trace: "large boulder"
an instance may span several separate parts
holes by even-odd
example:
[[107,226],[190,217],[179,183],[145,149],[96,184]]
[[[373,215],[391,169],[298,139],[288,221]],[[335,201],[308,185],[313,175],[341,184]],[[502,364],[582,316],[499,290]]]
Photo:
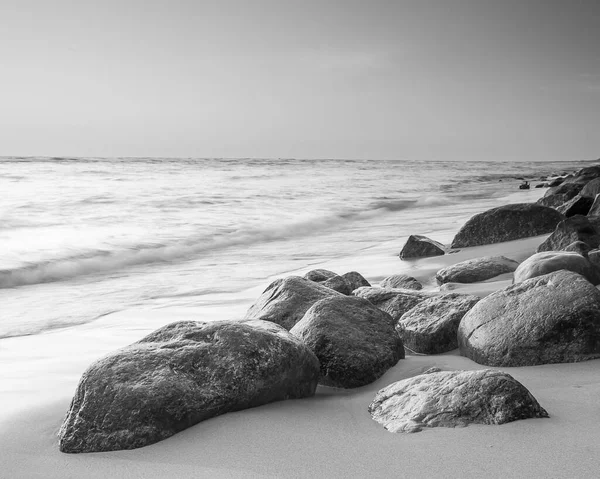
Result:
[[400,259],[404,259],[425,257],[436,256],[445,254],[445,249],[444,245],[425,236],[419,235],[410,235],[399,255]]
[[481,364],[492,366],[525,366],[551,363],[574,362],[600,357],[600,291],[579,274],[564,270],[560,270],[543,276],[535,277],[493,293],[481,300],[463,317],[458,330],[458,340],[461,354]]
[[439,284],[452,282],[461,283],[472,283],[486,280],[497,276],[501,274],[513,272],[517,267],[519,263],[503,256],[488,256],[468,260],[449,266],[440,270],[436,274],[436,279]]
[[467,221],[454,238],[451,247],[458,248],[491,244],[550,233],[564,217],[554,209],[537,204],[524,203],[507,205],[491,209],[483,213],[477,214]]
[[592,180],[585,184],[580,193],[580,196],[593,200],[600,192],[600,177]]
[[321,373],[319,383],[324,385],[343,388],[355,388],[371,383],[380,377],[405,356],[402,341],[395,331],[393,319],[387,314],[375,307],[367,300],[355,297],[334,297],[321,300],[312,306],[290,332],[302,340],[315,354],[319,360]]
[[577,171],[573,176],[566,179],[564,183],[570,183],[584,185],[597,178],[600,178],[600,165],[594,165],[592,166],[583,168]]
[[344,295],[351,295],[352,289],[346,279],[341,276],[337,275],[319,284],[332,289]]
[[380,282],[380,288],[396,288],[417,290],[421,290],[423,286],[420,282],[413,277],[403,274],[396,274],[398,275],[393,275],[386,278]]
[[243,323],[227,321],[211,322],[184,321],[167,325],[135,343],[114,352],[92,364],[83,374],[59,434],[60,451],[72,453],[106,451],[138,448],[160,441],[203,420],[227,413],[289,398],[301,398],[314,395],[319,375],[319,362],[309,348],[281,327],[269,322],[255,321]]
[[587,215],[590,210],[593,203],[593,198],[585,197],[578,195],[573,198],[560,206],[556,207],[557,210],[567,218],[572,216],[579,215]]
[[587,214],[590,217],[596,217],[600,216],[600,194],[595,197],[591,207]]
[[352,291],[361,287],[370,287],[371,285],[361,274],[355,271],[351,271],[344,274],[342,276],[348,283]]
[[594,285],[600,284],[600,270],[590,262],[587,258],[576,252],[562,251],[548,251],[546,252],[536,253],[521,263],[514,273],[514,283],[520,283],[528,279],[544,275],[555,271],[566,270],[580,274]]
[[244,319],[254,319],[274,322],[289,330],[301,319],[309,308],[316,302],[327,297],[336,296],[341,294],[327,287],[310,280],[295,276],[291,276],[277,280],[270,284],[257,300],[249,309]]
[[542,243],[537,247],[537,252],[550,251],[561,251],[571,244],[576,241],[581,241],[589,245],[592,249],[597,248],[600,244],[600,236],[596,228],[587,216],[576,215],[559,222],[550,236]]
[[555,208],[567,202],[579,194],[583,187],[583,185],[568,183],[562,183],[560,186],[552,187],[548,189],[543,197],[537,200],[537,203],[546,206]]
[[324,269],[315,269],[311,270],[304,275],[304,279],[306,279],[315,282],[321,283],[337,275],[337,274],[331,271]]
[[457,332],[459,324],[465,314],[481,299],[477,296],[454,293],[448,293],[430,298],[418,304],[402,316],[397,323],[396,328],[405,346],[412,351],[423,354],[437,354],[453,350],[458,347]]
[[368,409],[373,419],[384,426],[389,432],[418,432],[427,427],[463,427],[473,423],[477,424],[498,425],[521,419],[549,417],[547,413],[528,390],[511,376],[501,371],[491,370],[463,371],[440,371],[434,368],[433,371],[396,382],[380,390],[376,395]]
[[353,291],[353,295],[367,300],[381,310],[391,315],[396,323],[402,315],[419,303],[432,296],[432,294],[408,289],[394,289],[370,287],[363,287]]

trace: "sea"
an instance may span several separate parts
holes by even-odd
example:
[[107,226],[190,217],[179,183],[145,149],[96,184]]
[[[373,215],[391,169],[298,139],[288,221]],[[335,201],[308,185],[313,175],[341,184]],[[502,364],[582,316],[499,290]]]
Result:
[[[586,162],[392,161],[342,159],[92,158],[2,157],[0,161],[0,282],[0,340],[16,336],[35,335],[90,324],[113,313],[131,310],[155,312],[188,309],[200,320],[211,320],[214,309],[241,311],[275,278],[340,263],[347,271],[356,270],[354,260],[379,255],[394,265],[409,234],[420,234],[446,242],[471,215],[502,204],[522,202],[544,192],[534,187],[548,178],[585,166]],[[522,178],[532,181],[531,191],[518,190]]]

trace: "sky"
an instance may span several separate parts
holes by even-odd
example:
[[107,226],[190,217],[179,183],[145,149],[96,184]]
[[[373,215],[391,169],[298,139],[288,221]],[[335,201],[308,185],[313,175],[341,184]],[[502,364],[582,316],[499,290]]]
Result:
[[331,158],[446,160],[588,160],[600,157],[600,0],[173,0],[0,0],[0,155],[87,156]]

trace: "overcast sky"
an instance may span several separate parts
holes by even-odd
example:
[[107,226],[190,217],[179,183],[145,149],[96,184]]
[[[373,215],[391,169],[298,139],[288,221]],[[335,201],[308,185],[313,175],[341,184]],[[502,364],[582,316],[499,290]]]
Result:
[[72,0],[0,0],[0,155],[89,156],[280,157],[310,158],[572,160],[594,159],[600,157],[600,0],[216,0]]

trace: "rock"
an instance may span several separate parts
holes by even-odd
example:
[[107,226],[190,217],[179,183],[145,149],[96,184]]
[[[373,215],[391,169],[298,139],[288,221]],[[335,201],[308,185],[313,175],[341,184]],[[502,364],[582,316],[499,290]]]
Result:
[[588,260],[597,268],[600,268],[600,250],[595,249],[589,252],[587,255]]
[[469,260],[454,264],[440,270],[436,274],[436,279],[439,285],[450,282],[463,283],[472,283],[486,280],[497,276],[501,274],[513,272],[518,267],[519,263],[503,256],[488,256]]
[[539,183],[541,184],[537,184],[536,183],[535,188],[539,188],[548,187],[548,183]]
[[445,254],[445,247],[440,243],[424,236],[418,235],[410,235],[399,256],[402,259],[436,256]]
[[575,241],[581,241],[589,245],[592,249],[597,248],[600,244],[600,236],[588,217],[579,215],[575,215],[558,223],[554,231],[543,243],[538,246],[537,252],[550,251],[561,251]]
[[600,284],[600,272],[590,261],[580,254],[576,252],[560,251],[548,251],[546,252],[536,253],[521,263],[514,273],[514,283],[520,283],[528,279],[544,275],[555,271],[566,270],[580,274],[594,285]]
[[337,275],[337,274],[331,271],[323,269],[315,269],[308,272],[304,275],[304,279],[320,283],[325,281]]
[[348,282],[344,277],[337,275],[319,284],[332,289],[344,295],[350,295],[353,290]]
[[581,361],[600,357],[600,291],[582,276],[571,271],[562,270],[536,277],[495,292],[482,299],[463,317],[458,330],[458,340],[461,354],[481,364],[500,367],[513,366],[525,366],[542,364]]
[[421,283],[413,277],[403,274],[399,274],[390,276],[381,281],[380,287],[385,288],[400,288],[416,290],[421,290],[423,287]]
[[257,300],[249,309],[244,319],[255,319],[274,322],[289,330],[301,319],[309,308],[320,299],[341,294],[327,287],[310,280],[295,276],[290,276],[285,278],[277,280],[270,284]]
[[600,192],[600,176],[586,183],[580,193],[580,196],[586,198],[593,200]]
[[538,199],[536,203],[550,207],[557,207],[577,196],[583,187],[583,185],[577,185],[568,183],[564,183],[557,187],[550,187],[546,192],[543,198]]
[[396,289],[369,287],[363,287],[353,291],[353,295],[367,300],[381,310],[391,315],[394,320],[394,324],[399,320],[402,315],[419,303],[432,296],[432,294],[420,292],[408,289]]
[[584,185],[595,179],[600,177],[600,165],[595,165],[583,168],[578,171],[571,177],[566,179],[565,182]]
[[434,371],[396,382],[380,390],[376,395],[368,409],[373,419],[384,426],[389,432],[418,432],[427,427],[463,427],[473,423],[477,424],[498,425],[521,419],[549,417],[547,413],[527,389],[507,373],[488,369],[473,371]]
[[404,346],[417,353],[428,354],[437,354],[453,350],[458,347],[457,332],[459,324],[464,315],[481,299],[477,296],[454,293],[449,293],[430,298],[418,304],[401,316],[396,326],[398,333],[403,340]]
[[554,187],[558,186],[564,182],[565,181],[565,177],[557,177],[549,182],[548,185],[550,187]]
[[209,322],[182,321],[165,326],[135,343],[114,352],[92,364],[82,376],[59,434],[60,451],[70,453],[108,451],[142,447],[164,439],[203,420],[227,413],[289,398],[301,398],[314,395],[319,375],[319,363],[313,353],[299,340],[276,324],[259,321],[243,323],[229,321]]
[[347,281],[350,286],[351,290],[352,291],[360,287],[370,287],[371,285],[360,273],[354,271],[348,272],[341,276]]
[[453,240],[451,247],[456,248],[483,245],[508,241],[539,235],[551,232],[564,217],[554,209],[542,205],[526,204],[512,204],[491,209],[483,213],[473,216],[460,230]]
[[577,253],[587,258],[588,254],[592,249],[588,244],[581,241],[575,241],[564,248],[563,252],[564,251]]
[[600,195],[597,195],[594,200],[591,207],[587,214],[589,217],[596,216],[600,216]]
[[367,300],[355,297],[335,297],[321,300],[312,306],[290,332],[302,340],[315,354],[319,360],[321,371],[319,383],[324,385],[343,388],[355,388],[371,383],[380,377],[405,356],[402,341],[394,329],[394,321],[390,316],[374,306]]
[[583,197],[578,195],[573,198],[565,203],[557,207],[556,209],[567,218],[576,215],[587,215],[593,203],[593,198]]

